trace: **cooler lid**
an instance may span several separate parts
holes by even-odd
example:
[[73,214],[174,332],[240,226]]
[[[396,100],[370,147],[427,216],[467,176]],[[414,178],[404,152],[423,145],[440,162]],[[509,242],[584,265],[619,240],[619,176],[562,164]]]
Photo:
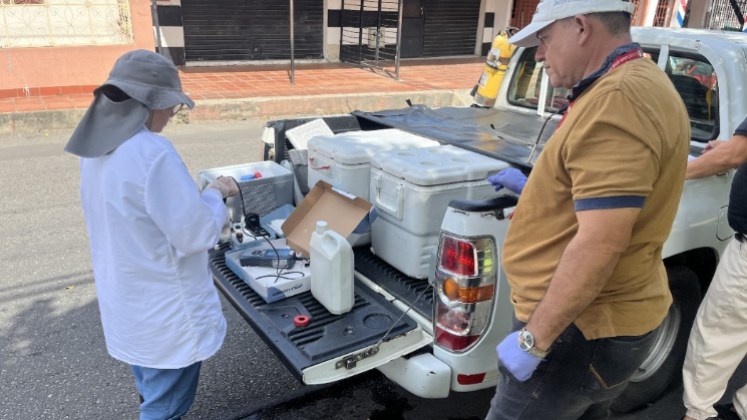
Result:
[[381,152],[374,155],[371,161],[371,165],[394,176],[401,178],[413,184],[423,186],[430,186],[462,182],[483,180],[510,165],[505,162],[450,145],[440,146],[440,147]]
[[397,129],[383,129],[381,130],[344,132],[331,136],[316,136],[309,140],[308,147],[310,151],[341,164],[352,165],[369,163],[374,153],[385,151],[398,150],[427,147],[435,147],[441,144],[436,141]]

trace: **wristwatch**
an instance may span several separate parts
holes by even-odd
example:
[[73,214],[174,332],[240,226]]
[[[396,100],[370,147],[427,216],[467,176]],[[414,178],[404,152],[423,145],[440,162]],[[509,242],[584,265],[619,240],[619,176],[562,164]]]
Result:
[[549,351],[544,351],[539,349],[535,347],[535,342],[534,337],[531,332],[527,331],[526,328],[522,328],[519,333],[518,338],[518,345],[521,350],[527,353],[536,358],[540,359],[544,359],[548,355]]

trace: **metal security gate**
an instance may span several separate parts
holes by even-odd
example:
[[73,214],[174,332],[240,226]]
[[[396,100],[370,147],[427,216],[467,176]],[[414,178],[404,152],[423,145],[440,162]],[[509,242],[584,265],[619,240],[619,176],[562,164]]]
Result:
[[643,11],[641,10],[645,8],[645,0],[633,0],[635,7],[631,20],[631,25],[635,26],[639,26],[643,24]]
[[[290,1],[283,0],[181,0],[184,28],[186,61],[231,61],[287,59],[291,58],[290,29]],[[295,59],[323,58],[323,32],[324,1],[319,0],[294,0]]]
[[399,75],[400,44],[399,40],[401,24],[401,0],[342,0],[342,5],[340,51],[340,61],[352,63],[397,79]]
[[475,51],[477,32],[480,16],[480,0],[425,0],[423,52],[422,57],[438,57],[464,55],[473,55]]
[[656,12],[654,17],[653,26],[658,27],[669,27],[673,17],[675,3],[674,0],[659,0],[657,5]]
[[511,21],[511,26],[521,29],[528,25],[531,21],[534,14],[539,3],[539,0],[515,0],[513,3]]
[[733,6],[737,6],[743,18],[745,12],[747,9],[747,0],[714,0],[710,7],[709,14],[707,21],[707,29],[722,29],[741,30],[742,26]]

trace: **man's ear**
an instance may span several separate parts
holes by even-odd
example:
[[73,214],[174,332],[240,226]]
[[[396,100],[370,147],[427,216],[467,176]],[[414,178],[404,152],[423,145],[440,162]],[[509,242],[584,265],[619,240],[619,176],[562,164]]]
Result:
[[595,28],[594,27],[591,20],[588,16],[584,15],[575,15],[572,22],[573,30],[577,36],[579,46],[584,46],[590,41],[591,35]]

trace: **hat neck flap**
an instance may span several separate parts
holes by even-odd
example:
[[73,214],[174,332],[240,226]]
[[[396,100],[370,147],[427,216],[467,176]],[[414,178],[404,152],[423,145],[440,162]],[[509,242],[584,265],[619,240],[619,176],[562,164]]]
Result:
[[63,150],[81,157],[94,158],[103,156],[113,151],[143,128],[148,116],[147,108],[141,103],[134,99],[130,99],[119,102],[114,102],[102,93],[97,93],[93,102],[88,109]]

